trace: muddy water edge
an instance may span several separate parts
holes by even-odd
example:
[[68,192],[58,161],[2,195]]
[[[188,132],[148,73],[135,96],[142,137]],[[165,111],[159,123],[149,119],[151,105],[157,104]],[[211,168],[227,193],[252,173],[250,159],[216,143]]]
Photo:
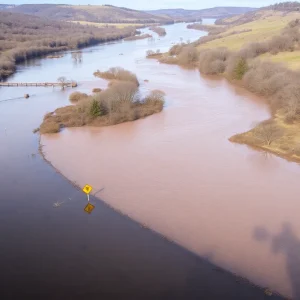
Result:
[[[210,299],[218,299],[225,297],[232,299],[265,299],[264,291],[211,264],[215,253],[208,251],[198,256],[179,245],[165,239],[112,209],[105,203],[93,197],[92,201],[96,208],[90,216],[82,211],[86,203],[84,195],[45,161],[38,152],[39,137],[31,132],[40,124],[45,113],[68,104],[68,95],[75,90],[63,90],[48,88],[0,88],[0,95],[0,234],[1,240],[0,255],[1,267],[0,296],[4,299],[15,299],[21,296],[33,299],[115,299],[197,299],[204,296]],[[150,41],[117,42],[84,49],[82,62],[73,61],[71,53],[67,51],[62,58],[50,60],[32,60],[19,67],[17,73],[8,81],[23,82],[55,81],[60,75],[80,82],[77,90],[90,93],[94,87],[104,87],[107,83],[92,76],[95,69],[106,69],[113,66],[121,66],[137,73],[141,81],[148,79],[149,83],[143,83],[141,89],[145,92],[154,88],[160,88],[168,93],[166,112],[181,108],[183,115],[178,114],[177,122],[191,126],[206,114],[195,115],[186,123],[184,110],[189,110],[189,104],[184,103],[179,96],[184,89],[193,90],[195,79],[208,90],[219,91],[232,89],[223,82],[203,80],[195,71],[182,71],[176,67],[170,68],[145,59],[145,52],[149,49],[165,51],[181,37],[185,40],[194,40],[205,33],[186,29],[186,24],[166,25],[167,36]],[[141,124],[149,122],[158,131],[168,125],[165,114],[144,120],[137,125],[125,124],[114,132],[114,128],[107,128],[107,135],[111,129],[116,143],[126,142],[127,138],[138,136],[136,131],[142,130]],[[88,135],[100,134],[92,129],[85,129],[86,135],[66,150],[63,146],[59,151],[66,157],[74,157]],[[110,183],[105,181],[105,176],[95,182],[95,191],[100,191],[97,196],[105,201],[111,190]],[[69,166],[83,175],[86,171],[94,169],[93,162],[86,163],[81,171],[77,160],[71,160]],[[263,104],[250,101],[250,106],[263,108],[259,120],[266,113]],[[84,148],[80,158],[84,161],[90,157],[90,148]],[[218,110],[218,103],[213,99],[216,115],[222,118],[222,111]],[[145,141],[150,144],[157,132],[147,132],[151,134]],[[53,135],[45,148],[56,145],[61,141],[51,142]],[[232,114],[233,120],[238,121],[244,116]],[[126,201],[131,194],[125,189],[123,193]],[[77,181],[65,171],[61,170],[69,179]],[[179,72],[185,77],[184,81],[177,77]],[[23,94],[30,94],[30,99],[24,99]],[[66,131],[60,136],[67,136],[72,131]],[[87,175],[84,183],[92,183]],[[116,188],[117,198],[120,191],[121,186]],[[108,179],[115,171],[112,166]],[[173,137],[178,134],[173,126]],[[174,91],[178,91],[178,97],[173,97]],[[60,203],[59,207],[53,208],[54,203]],[[196,92],[194,98],[202,99]],[[247,104],[240,103],[247,111]],[[248,125],[246,121],[240,128]],[[163,182],[158,182],[162,189]]]

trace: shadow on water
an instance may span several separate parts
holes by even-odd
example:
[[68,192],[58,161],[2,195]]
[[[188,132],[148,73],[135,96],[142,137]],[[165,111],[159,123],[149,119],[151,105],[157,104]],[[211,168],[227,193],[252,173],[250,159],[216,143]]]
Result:
[[297,236],[293,229],[291,224],[287,223],[283,223],[281,230],[279,233],[272,236],[265,228],[261,227],[255,228],[253,235],[256,240],[260,242],[264,242],[269,241],[270,243],[272,253],[275,255],[282,253],[285,257],[286,263],[287,273],[289,277],[292,289],[293,299],[300,300],[300,240]]

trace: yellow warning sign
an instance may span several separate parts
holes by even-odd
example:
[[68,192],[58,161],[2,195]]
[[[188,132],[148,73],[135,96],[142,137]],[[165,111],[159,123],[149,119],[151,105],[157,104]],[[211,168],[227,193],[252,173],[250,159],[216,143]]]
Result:
[[84,211],[90,214],[93,210],[94,210],[95,206],[89,203],[88,203],[84,209]]
[[85,185],[82,190],[83,190],[84,193],[89,194],[90,194],[90,193],[92,190],[93,189],[92,186],[88,185]]

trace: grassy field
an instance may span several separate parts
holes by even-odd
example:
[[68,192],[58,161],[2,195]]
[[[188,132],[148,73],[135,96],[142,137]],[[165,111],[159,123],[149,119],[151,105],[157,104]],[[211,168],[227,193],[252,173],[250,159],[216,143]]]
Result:
[[277,63],[281,63],[283,64],[290,69],[295,70],[300,69],[300,51],[296,51],[292,52],[281,52],[276,55],[267,54],[260,57],[263,59],[267,59]]
[[284,115],[276,114],[272,120],[273,123],[282,133],[280,137],[276,139],[269,145],[267,143],[263,144],[260,140],[258,140],[255,134],[255,129],[251,129],[250,131],[244,133],[238,134],[230,138],[230,141],[242,144],[246,144],[272,153],[278,156],[283,157],[289,160],[293,161],[300,162],[300,133],[299,129],[300,127],[300,123],[296,122],[289,124],[284,121]]
[[221,35],[226,35],[231,33],[234,31],[239,31],[251,29],[252,31],[227,36],[223,38],[215,40],[199,46],[199,48],[206,48],[225,47],[231,50],[238,50],[242,48],[246,43],[262,41],[270,38],[275,35],[280,35],[281,30],[291,21],[297,18],[300,18],[300,13],[295,13],[284,15],[278,12],[273,12],[272,14],[270,13],[258,20],[244,24],[235,26],[232,27]]

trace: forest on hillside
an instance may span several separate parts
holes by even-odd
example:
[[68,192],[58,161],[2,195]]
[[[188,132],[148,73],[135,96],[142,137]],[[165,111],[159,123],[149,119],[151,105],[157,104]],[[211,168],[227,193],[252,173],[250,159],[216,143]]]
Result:
[[124,38],[130,36],[135,32],[135,28],[131,27],[123,28],[118,28],[110,26],[101,28],[97,27],[64,22],[55,21],[27,15],[0,11],[0,81],[14,73],[17,63],[23,62],[27,59],[33,58],[59,51],[71,49],[77,49],[95,44]]
[[299,11],[300,9],[300,3],[295,1],[293,2],[289,1],[291,2],[286,2],[274,4],[275,5],[268,6],[262,9],[267,9],[281,11],[287,11],[285,12],[294,11]]
[[19,5],[9,10],[9,12],[27,14],[37,16],[43,18],[47,18],[59,21],[85,21],[99,23],[136,23],[140,24],[165,23],[173,23],[172,19],[166,16],[157,16],[141,11],[134,10],[126,8],[109,5],[73,5],[51,4],[22,4],[24,5]]

